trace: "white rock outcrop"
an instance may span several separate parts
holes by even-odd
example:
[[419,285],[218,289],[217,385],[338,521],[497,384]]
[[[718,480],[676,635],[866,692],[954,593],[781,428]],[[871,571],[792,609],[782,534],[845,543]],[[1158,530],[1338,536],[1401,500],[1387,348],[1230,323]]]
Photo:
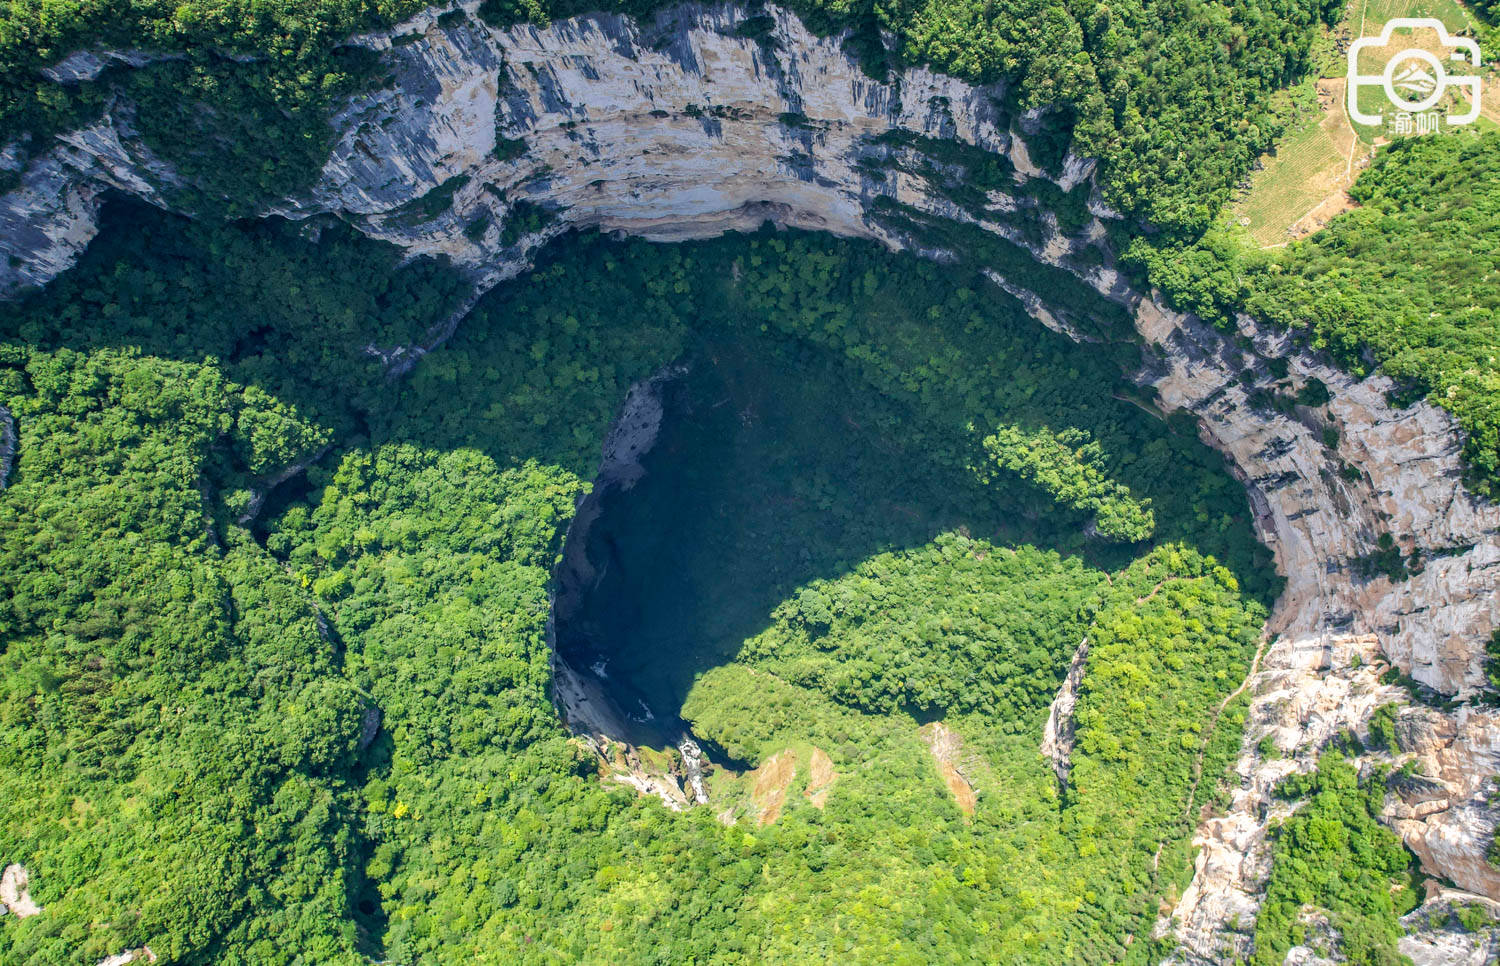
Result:
[[[1446,888],[1432,889],[1424,903],[1402,919],[1408,934],[1399,939],[1399,951],[1412,959],[1414,966],[1490,966],[1500,960],[1500,926],[1495,923],[1500,917],[1500,904],[1473,894]],[[1489,922],[1471,931],[1455,920],[1456,909],[1466,909],[1483,913]]]
[[12,863],[5,866],[0,875],[0,905],[10,914],[22,919],[39,914],[44,910],[32,898],[29,891],[30,876],[28,870],[18,863]]

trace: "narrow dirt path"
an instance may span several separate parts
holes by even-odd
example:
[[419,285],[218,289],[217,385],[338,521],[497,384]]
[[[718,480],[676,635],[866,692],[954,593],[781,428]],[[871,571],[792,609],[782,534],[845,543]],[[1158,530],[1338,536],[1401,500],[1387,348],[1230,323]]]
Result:
[[1263,634],[1246,675],[1240,686],[1224,698],[1216,709],[1209,727],[1195,757],[1193,769],[1193,781],[1185,807],[1184,819],[1190,818],[1193,805],[1202,775],[1202,764],[1209,742],[1222,714],[1229,704],[1245,692],[1255,678],[1270,638]]

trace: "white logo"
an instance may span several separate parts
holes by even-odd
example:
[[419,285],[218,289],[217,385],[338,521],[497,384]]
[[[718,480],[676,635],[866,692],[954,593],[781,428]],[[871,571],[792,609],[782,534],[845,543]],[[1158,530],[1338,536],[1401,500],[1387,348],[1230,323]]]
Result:
[[1469,107],[1465,113],[1447,115],[1449,126],[1473,123],[1480,114],[1480,79],[1477,74],[1449,75],[1438,57],[1426,49],[1411,47],[1394,54],[1388,61],[1382,74],[1370,75],[1358,73],[1359,54],[1366,49],[1388,47],[1396,29],[1420,30],[1429,29],[1437,32],[1437,48],[1449,48],[1448,59],[1477,70],[1480,65],[1480,45],[1471,38],[1451,36],[1442,22],[1433,18],[1398,18],[1387,22],[1378,37],[1361,37],[1348,48],[1347,104],[1350,117],[1358,123],[1369,125],[1382,124],[1384,113],[1363,113],[1357,104],[1360,89],[1380,85],[1387,99],[1408,121],[1402,127],[1410,130],[1411,113],[1422,114],[1439,103],[1450,84],[1468,92]]

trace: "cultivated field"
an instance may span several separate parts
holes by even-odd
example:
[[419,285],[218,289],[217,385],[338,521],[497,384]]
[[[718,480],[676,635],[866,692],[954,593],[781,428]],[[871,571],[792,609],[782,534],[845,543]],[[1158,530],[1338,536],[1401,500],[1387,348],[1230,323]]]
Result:
[[[1375,152],[1393,134],[1386,126],[1353,124],[1346,108],[1346,59],[1349,43],[1363,35],[1377,36],[1383,24],[1396,17],[1429,17],[1439,19],[1453,35],[1474,35],[1479,27],[1472,13],[1456,0],[1351,0],[1341,25],[1321,38],[1315,51],[1318,76],[1287,93],[1286,112],[1292,119],[1274,152],[1263,157],[1247,186],[1231,204],[1230,213],[1261,247],[1275,247],[1311,233],[1352,204],[1344,191]],[[1440,48],[1432,30],[1417,36],[1401,30],[1387,48],[1367,50],[1360,60],[1361,73],[1379,73],[1392,52],[1414,46],[1429,50],[1448,67],[1447,48]],[[1488,96],[1481,99],[1482,114],[1474,129],[1500,127],[1500,77],[1487,65],[1481,70]],[[1391,110],[1378,84],[1359,91],[1359,109],[1372,113]],[[1455,113],[1467,109],[1467,100],[1452,89],[1436,109]],[[1452,63],[1452,73],[1465,73],[1460,64]]]

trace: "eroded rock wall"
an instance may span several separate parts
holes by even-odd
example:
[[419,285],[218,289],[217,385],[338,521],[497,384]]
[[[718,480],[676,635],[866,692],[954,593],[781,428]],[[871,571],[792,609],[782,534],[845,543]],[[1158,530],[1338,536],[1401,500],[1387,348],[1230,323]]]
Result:
[[[1298,347],[1290,335],[1267,331],[1243,316],[1235,339],[1164,307],[1157,298],[1130,294],[1107,266],[1078,273],[1131,307],[1149,359],[1136,380],[1154,389],[1160,407],[1193,413],[1203,440],[1226,455],[1230,469],[1245,485],[1260,534],[1287,583],[1267,625],[1270,642],[1250,686],[1254,695],[1236,772],[1240,781],[1227,814],[1205,819],[1194,838],[1200,849],[1192,882],[1158,929],[1175,931],[1185,963],[1219,963],[1246,955],[1270,862],[1269,825],[1287,812],[1271,795],[1281,777],[1314,768],[1320,751],[1342,730],[1363,734],[1374,711],[1385,703],[1410,701],[1407,689],[1383,683],[1390,664],[1421,684],[1460,701],[1474,698],[1484,681],[1485,644],[1500,622],[1500,507],[1474,498],[1463,486],[1459,430],[1450,415],[1425,402],[1399,409],[1386,400],[1394,384],[1381,376],[1358,381]],[[1500,712],[1470,704],[1449,712],[1419,709],[1429,739],[1407,750],[1433,778],[1428,807],[1397,813],[1393,801],[1386,818],[1421,860],[1425,871],[1491,900],[1500,896],[1500,873],[1483,858],[1500,820],[1490,800],[1499,763]],[[1374,574],[1368,564],[1385,533],[1405,555],[1420,551],[1420,570],[1398,579]],[[1315,406],[1293,405],[1298,390],[1316,380],[1327,388],[1328,402]],[[1259,742],[1269,734],[1276,750],[1262,754]]]
[[[681,6],[641,24],[609,14],[494,31],[473,15],[475,1],[457,21],[434,8],[389,32],[355,40],[382,53],[392,68],[393,87],[355,100],[333,120],[339,139],[316,187],[271,209],[293,216],[335,211],[372,236],[390,240],[417,254],[446,254],[488,284],[524,270],[530,250],[568,226],[598,226],[662,240],[708,237],[733,228],[754,229],[766,220],[847,235],[888,237],[866,214],[875,195],[915,202],[924,194],[918,180],[862,169],[869,139],[894,129],[960,141],[1005,155],[1013,147],[997,88],[978,88],[917,68],[884,83],[866,77],[836,38],[816,38],[789,12],[767,6],[772,28],[755,39],[737,35],[752,13],[739,5]],[[31,161],[27,176],[38,184],[0,199],[0,248],[13,264],[0,267],[0,291],[44,282],[70,263],[92,232],[99,191],[109,185],[158,203],[175,177],[130,130],[128,105],[120,105],[70,144]],[[509,239],[503,226],[519,200],[543,204],[560,216],[547,231]],[[435,190],[452,193],[433,211],[420,204]],[[1076,182],[1090,167],[1074,160],[1063,173]]]

